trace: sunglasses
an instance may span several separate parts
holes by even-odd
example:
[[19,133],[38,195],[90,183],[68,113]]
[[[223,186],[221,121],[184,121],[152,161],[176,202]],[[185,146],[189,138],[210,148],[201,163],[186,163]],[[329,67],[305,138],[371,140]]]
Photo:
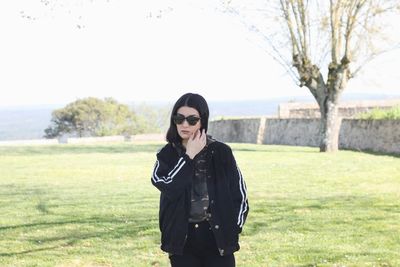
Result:
[[176,125],[179,125],[183,123],[185,119],[187,121],[189,125],[193,126],[197,124],[197,123],[200,119],[200,118],[194,115],[189,115],[191,116],[185,117],[185,116],[181,114],[178,114],[173,116],[173,120]]

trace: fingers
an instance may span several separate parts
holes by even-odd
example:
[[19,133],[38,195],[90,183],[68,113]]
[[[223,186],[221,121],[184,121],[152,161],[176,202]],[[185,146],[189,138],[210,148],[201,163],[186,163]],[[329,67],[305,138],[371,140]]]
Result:
[[204,129],[202,130],[198,129],[200,130],[195,131],[197,132],[192,133],[191,138],[190,136],[189,141],[199,141],[201,143],[205,143],[206,141],[206,134]]
[[202,130],[200,130],[200,129],[196,131],[196,139],[202,143],[204,142],[205,139],[206,141],[206,137],[204,129]]
[[200,133],[199,135],[198,131],[194,132],[193,132],[189,138],[188,142],[192,142],[196,140],[199,140],[199,137]]
[[192,133],[192,134],[189,139],[186,148],[186,152],[189,156],[189,157],[193,159],[206,145],[206,137],[205,130],[197,130],[196,132]]
[[195,138],[194,139],[200,140],[201,138],[201,132],[202,131],[198,130],[194,133]]
[[198,134],[197,130],[196,132],[193,132],[190,139],[193,140],[195,140]]

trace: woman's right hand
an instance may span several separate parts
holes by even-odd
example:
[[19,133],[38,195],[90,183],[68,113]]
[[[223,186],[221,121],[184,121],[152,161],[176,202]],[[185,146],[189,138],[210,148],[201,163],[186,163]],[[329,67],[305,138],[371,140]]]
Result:
[[192,134],[192,135],[188,140],[186,147],[186,154],[192,159],[205,147],[206,143],[206,134],[204,128],[202,131],[198,130],[198,131]]

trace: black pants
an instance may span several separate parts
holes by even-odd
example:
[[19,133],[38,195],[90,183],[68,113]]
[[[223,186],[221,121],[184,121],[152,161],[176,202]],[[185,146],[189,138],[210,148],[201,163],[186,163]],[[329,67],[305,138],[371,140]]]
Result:
[[235,267],[235,259],[233,254],[230,255],[220,256],[212,230],[208,222],[204,221],[199,223],[189,223],[188,236],[184,249],[183,255],[170,255],[171,267]]

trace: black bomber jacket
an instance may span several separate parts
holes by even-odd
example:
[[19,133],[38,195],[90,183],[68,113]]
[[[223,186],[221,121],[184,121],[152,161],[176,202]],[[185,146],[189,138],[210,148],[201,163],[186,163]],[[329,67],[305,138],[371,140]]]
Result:
[[[249,208],[245,183],[229,146],[216,140],[207,146],[207,184],[210,203],[210,211],[211,215],[209,222],[212,228],[220,254],[227,255],[239,250],[239,235],[246,220]],[[158,153],[151,180],[153,185],[160,190],[159,225],[161,233],[161,249],[168,253],[181,255],[187,238],[188,221],[191,204],[191,185],[194,172],[194,161],[186,154],[180,156],[172,144],[168,143]]]

